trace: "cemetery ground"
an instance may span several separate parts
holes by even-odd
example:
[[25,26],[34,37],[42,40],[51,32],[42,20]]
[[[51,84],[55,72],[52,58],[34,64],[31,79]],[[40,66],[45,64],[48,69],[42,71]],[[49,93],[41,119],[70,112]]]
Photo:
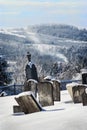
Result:
[[19,113],[13,113],[13,106],[18,104],[17,103],[15,99],[15,96],[17,95],[11,96],[0,97],[0,130],[24,130],[24,129],[28,130],[28,129],[32,130],[36,129],[35,130],[41,129],[39,130],[66,130],[64,129],[71,130],[86,130],[87,128],[87,106],[83,106],[83,104],[81,103],[73,103],[72,99],[67,90],[63,90],[62,92],[61,90],[61,99],[60,101],[56,101],[55,100],[54,105],[43,107],[44,111],[37,112],[29,114],[24,114],[23,112]]

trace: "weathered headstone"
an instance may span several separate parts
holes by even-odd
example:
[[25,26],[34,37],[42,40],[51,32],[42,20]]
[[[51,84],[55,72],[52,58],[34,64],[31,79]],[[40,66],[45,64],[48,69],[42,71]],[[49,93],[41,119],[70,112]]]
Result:
[[24,89],[24,91],[32,91],[35,97],[37,97],[37,84],[38,82],[36,80],[30,79],[29,80],[25,82]]
[[85,72],[83,73],[82,74],[82,84],[87,84],[87,73]]
[[31,84],[30,84],[26,81],[25,80],[24,87],[24,91],[31,91]]
[[34,96],[32,92],[31,91],[29,92],[24,92],[16,96],[15,99],[21,108],[22,110],[25,114],[37,112],[41,111],[42,109],[41,105],[38,103]]
[[28,62],[25,68],[26,80],[33,79],[37,81],[38,81],[38,77],[36,65],[33,63],[32,64],[31,57],[31,53],[29,52],[27,52],[27,56]]
[[83,106],[87,106],[87,94],[83,94],[82,96],[82,100]]
[[16,113],[23,112],[22,108],[18,105],[14,105],[13,108],[13,113]]
[[40,104],[43,106],[47,106],[54,105],[53,92],[53,87],[52,83],[47,81],[48,82],[44,81],[46,82],[39,82],[37,86],[38,90],[38,95]]
[[66,87],[74,103],[81,103],[82,101],[82,96],[85,92],[86,86],[84,84],[70,83],[71,84],[67,84]]
[[53,95],[54,101],[60,101],[60,81],[56,80],[52,80],[53,84]]

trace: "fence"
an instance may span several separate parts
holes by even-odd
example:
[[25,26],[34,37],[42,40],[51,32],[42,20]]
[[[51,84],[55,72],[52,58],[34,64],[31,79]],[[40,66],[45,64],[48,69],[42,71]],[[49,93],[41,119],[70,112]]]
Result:
[[78,83],[82,83],[82,80],[61,80],[61,90],[66,90],[66,84],[74,82]]
[[[4,91],[7,92],[8,95],[15,95],[20,93],[24,91],[24,84],[19,84],[21,85],[17,84],[14,83],[14,84],[6,86],[0,86],[0,93]],[[81,83],[82,83],[82,80],[61,80],[61,90],[66,90],[66,84],[74,82]]]
[[7,92],[8,95],[15,95],[21,92],[23,92],[24,86],[23,84],[18,85],[20,84],[11,84],[13,85],[4,86],[0,86],[0,93],[4,91]]

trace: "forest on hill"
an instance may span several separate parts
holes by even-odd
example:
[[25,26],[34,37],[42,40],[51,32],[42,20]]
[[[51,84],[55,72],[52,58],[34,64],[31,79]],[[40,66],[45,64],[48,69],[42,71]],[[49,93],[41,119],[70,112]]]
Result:
[[45,34],[58,37],[62,38],[66,38],[70,39],[75,40],[87,41],[87,30],[85,28],[81,29],[78,28],[78,27],[67,25],[61,25],[63,24],[59,25],[54,25],[56,24],[52,25],[45,25],[37,26],[33,27],[34,31],[37,31],[35,32]]
[[87,69],[87,30],[85,29],[79,29],[76,27],[71,26],[67,25],[40,25],[36,26],[29,26],[25,29],[26,28],[1,29],[0,32],[0,54],[4,57],[8,64],[8,68],[7,66],[6,72],[10,72],[12,76],[12,83],[17,82],[15,83],[22,84],[23,84],[25,80],[25,66],[27,63],[26,54],[29,50],[32,56],[32,61],[36,64],[39,77],[44,76],[51,75],[51,76],[61,80],[69,80],[74,78],[75,76],[77,80],[77,78],[83,68]]

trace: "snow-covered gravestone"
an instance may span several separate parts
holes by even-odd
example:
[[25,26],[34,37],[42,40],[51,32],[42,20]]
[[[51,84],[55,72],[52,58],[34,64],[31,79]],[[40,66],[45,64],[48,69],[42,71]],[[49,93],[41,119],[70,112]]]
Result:
[[32,63],[31,58],[31,53],[29,52],[27,52],[27,56],[28,62],[25,68],[26,78],[26,80],[33,79],[38,81],[38,78],[37,69],[34,63]]
[[44,81],[50,81],[52,83],[53,87],[53,95],[54,101],[60,101],[60,81],[52,78],[51,76],[48,76],[44,78]]
[[42,106],[47,106],[54,105],[53,92],[53,86],[51,82],[45,81],[43,82],[39,82],[37,85],[38,91],[38,95],[39,101]]
[[82,94],[83,96],[86,92],[85,93],[86,85],[82,84],[74,83],[69,83],[71,84],[67,84],[66,87],[74,103],[82,103]]
[[86,89],[86,94],[85,92],[82,96],[82,100],[83,106],[87,106],[87,87]]
[[41,105],[38,103],[33,94],[30,90],[29,92],[25,92],[21,93],[15,97],[15,99],[19,105],[22,110],[22,112],[26,113],[25,114],[37,112],[41,111],[42,109]]
[[37,81],[33,79],[29,79],[29,80],[25,82],[24,87],[24,91],[32,91],[35,97],[37,97],[37,84],[38,82]]
[[[82,84],[87,84],[87,72],[82,72]],[[87,70],[86,69],[86,71],[87,71]]]
[[53,84],[53,95],[54,101],[60,101],[60,81],[56,80],[52,80]]

